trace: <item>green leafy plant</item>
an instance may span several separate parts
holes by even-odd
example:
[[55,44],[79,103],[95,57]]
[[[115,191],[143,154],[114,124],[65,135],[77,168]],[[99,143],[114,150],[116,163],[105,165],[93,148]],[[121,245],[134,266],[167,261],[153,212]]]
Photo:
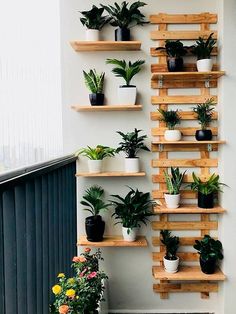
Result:
[[205,102],[206,103],[199,104],[195,107],[193,108],[193,112],[197,114],[196,115],[202,130],[206,130],[207,128],[210,124],[212,120],[212,118],[214,107],[210,107],[213,105],[214,101],[213,99],[210,99]]
[[212,236],[206,235],[205,235],[203,239],[201,241],[197,240],[195,240],[195,244],[193,247],[197,250],[200,255],[201,259],[204,261],[208,261],[212,259],[217,260],[222,260],[223,258],[222,249],[223,251],[222,244],[219,240],[216,240],[211,237]]
[[167,187],[169,194],[174,195],[176,195],[180,193],[180,188],[182,184],[184,176],[186,172],[180,173],[179,168],[175,168],[171,167],[171,175],[166,171],[164,171],[164,174]]
[[200,37],[199,38],[196,42],[197,43],[193,46],[192,51],[193,54],[196,55],[198,60],[206,59],[210,59],[212,50],[213,50],[215,43],[216,45],[216,40],[212,38],[214,33],[211,33],[207,40],[204,40],[204,38]]
[[124,79],[126,83],[126,86],[131,86],[130,83],[134,76],[141,71],[141,66],[146,62],[143,60],[139,60],[133,63],[131,61],[127,62],[125,60],[111,59],[107,59],[106,62],[107,64],[111,64],[117,66],[111,70],[115,75],[116,77],[120,77]]
[[81,23],[89,29],[101,30],[108,22],[109,24],[110,18],[107,16],[103,16],[104,8],[99,8],[94,5],[93,5],[91,10],[89,11],[84,11],[80,12],[83,16],[84,17],[80,18]]
[[177,124],[180,124],[181,119],[179,115],[178,114],[178,110],[168,110],[158,109],[159,113],[163,116],[162,117],[161,121],[165,122],[165,123],[169,130],[173,130]]
[[137,25],[143,25],[149,23],[148,21],[145,21],[145,16],[140,12],[139,8],[140,8],[146,5],[146,3],[139,1],[132,3],[129,8],[129,3],[125,1],[123,1],[120,6],[116,1],[114,4],[114,6],[110,5],[106,6],[107,5],[101,5],[108,13],[110,17],[110,24],[115,27],[124,28],[131,28]]
[[169,40],[166,40],[165,43],[165,47],[160,47],[156,48],[157,52],[158,50],[162,50],[166,51],[166,53],[168,57],[177,58],[184,56],[188,51],[190,48],[191,47],[184,46],[182,42],[180,42],[180,40],[173,41]]
[[102,160],[107,157],[111,157],[115,156],[115,154],[116,150],[106,146],[98,145],[94,148],[88,146],[85,148],[83,148],[75,152],[75,156],[79,157],[77,156],[81,155],[84,156],[90,159],[91,160]]
[[85,206],[84,210],[88,211],[94,216],[98,216],[101,211],[109,209],[110,203],[105,203],[103,200],[104,193],[104,189],[102,187],[95,185],[93,185],[85,191],[85,193],[83,196],[83,200],[79,203],[84,206]]
[[119,221],[115,224],[120,223],[124,226],[122,227],[128,228],[128,234],[132,228],[141,227],[141,223],[147,224],[148,218],[153,215],[152,207],[154,203],[150,198],[150,193],[144,193],[138,190],[139,189],[133,190],[135,189],[130,188],[130,190],[124,198],[118,195],[110,195],[117,200],[112,200],[112,203],[115,207],[115,211],[112,216],[115,216],[115,219]]
[[83,71],[84,78],[85,82],[85,84],[90,91],[90,92],[95,94],[102,93],[103,93],[104,81],[105,77],[105,73],[103,72],[100,74],[97,73],[95,69],[93,70],[91,70],[88,72]]
[[201,194],[208,195],[212,193],[221,192],[223,192],[221,188],[223,186],[227,186],[224,184],[219,182],[219,175],[216,175],[214,172],[206,182],[202,182],[202,180],[198,177],[196,176],[194,172],[192,174],[193,180],[194,182],[190,184],[191,190],[200,192]]
[[119,131],[117,133],[121,136],[123,141],[119,143],[119,145],[117,149],[116,148],[116,153],[118,153],[122,151],[125,153],[128,158],[136,158],[139,151],[142,150],[146,151],[150,151],[148,147],[144,144],[144,140],[148,137],[146,135],[140,136],[139,135],[140,132],[142,132],[142,130],[139,130],[135,128],[133,132],[129,132],[125,134]]
[[165,258],[169,260],[175,260],[177,259],[176,254],[179,247],[179,237],[173,236],[172,236],[170,231],[166,230],[161,230],[160,232],[162,245],[163,244],[164,244],[166,248],[166,253]]

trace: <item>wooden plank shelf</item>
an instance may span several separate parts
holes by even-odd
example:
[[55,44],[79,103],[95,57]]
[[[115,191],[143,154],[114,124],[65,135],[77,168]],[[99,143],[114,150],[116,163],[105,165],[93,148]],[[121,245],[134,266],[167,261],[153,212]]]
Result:
[[217,230],[218,228],[218,222],[216,221],[152,221],[151,224],[153,230],[160,230],[164,229],[169,230]]
[[217,14],[212,14],[208,12],[203,12],[205,13],[197,14],[170,14],[162,13],[150,15],[150,23],[153,24],[197,24],[206,23],[206,19],[208,21],[207,22],[212,24],[216,24],[218,19]]
[[210,99],[213,100],[214,104],[216,104],[218,100],[218,97],[214,95],[205,96],[193,95],[187,95],[189,96],[182,95],[184,96],[178,95],[171,96],[167,95],[169,96],[153,96],[151,97],[151,101],[153,105],[168,104],[196,104],[203,103]]
[[217,31],[213,30],[204,30],[200,31],[188,30],[181,30],[169,31],[167,30],[163,31],[155,30],[150,32],[150,39],[155,40],[168,40],[166,39],[175,40],[196,40],[200,37],[202,37],[205,39],[207,39],[209,37],[211,33],[215,33],[213,35],[214,40],[215,39],[217,38]]
[[99,247],[147,247],[148,245],[146,238],[143,236],[138,236],[136,241],[132,242],[124,241],[122,236],[104,236],[104,240],[100,242],[92,242],[88,241],[86,236],[85,235],[81,235],[79,239],[77,245],[80,246]]
[[89,105],[87,106],[73,105],[71,108],[76,111],[79,112],[100,112],[119,111],[141,111],[142,109],[142,105],[111,105],[97,106],[93,106]]
[[170,141],[158,140],[154,140],[153,142],[152,140],[152,145],[190,145],[194,144],[199,145],[203,145],[210,144],[208,145],[215,144],[226,144],[226,141],[222,140],[203,141],[195,141],[197,140],[189,141],[191,140],[185,141]]
[[144,172],[135,173],[131,173],[125,172],[118,171],[114,172],[106,172],[96,173],[82,172],[76,173],[76,176],[81,177],[97,177],[95,178],[102,177],[143,177],[147,174]]
[[152,78],[152,80],[157,80],[162,81],[166,80],[173,81],[179,81],[188,80],[186,81],[193,80],[204,81],[215,80],[225,75],[225,71],[212,71],[210,72],[159,72],[153,73]]
[[77,52],[85,52],[104,51],[137,51],[141,50],[141,42],[139,41],[71,41],[70,43],[73,49]]
[[[178,114],[182,120],[196,120],[196,114],[194,112],[188,111],[180,111]],[[151,112],[150,116],[152,121],[158,121],[162,120],[162,115],[158,112]],[[218,114],[215,110],[212,115],[212,119],[215,120],[219,119],[218,118]]]
[[165,206],[155,206],[153,211],[154,211],[155,214],[206,214],[223,214],[226,210],[219,206],[209,209],[200,208],[196,205],[191,204],[189,205],[180,205],[180,207],[175,209],[170,209]]
[[168,283],[154,284],[153,287],[153,291],[156,293],[171,293],[182,292],[180,293],[187,292],[195,293],[198,292],[205,293],[214,292],[218,292],[218,283],[206,283],[208,282],[200,283],[196,282],[194,283]]
[[154,266],[153,269],[153,275],[155,279],[163,280],[186,281],[223,281],[227,278],[219,268],[214,274],[208,275],[202,272],[199,266],[186,266],[180,267],[180,269],[177,273],[173,273],[175,274],[165,272],[164,268],[160,266]]

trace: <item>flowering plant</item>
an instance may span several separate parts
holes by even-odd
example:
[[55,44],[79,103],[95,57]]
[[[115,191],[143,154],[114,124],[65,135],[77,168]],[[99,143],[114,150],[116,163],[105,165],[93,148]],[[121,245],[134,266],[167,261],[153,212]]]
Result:
[[91,248],[86,248],[82,254],[73,258],[72,268],[75,270],[75,276],[71,278],[66,278],[65,274],[63,273],[58,274],[58,283],[51,288],[55,296],[55,300],[50,313],[69,314],[74,314],[95,313],[98,306],[99,302],[103,300],[102,293],[104,290],[103,280],[108,278],[104,272],[99,270],[99,262],[102,258],[100,250],[91,255]]

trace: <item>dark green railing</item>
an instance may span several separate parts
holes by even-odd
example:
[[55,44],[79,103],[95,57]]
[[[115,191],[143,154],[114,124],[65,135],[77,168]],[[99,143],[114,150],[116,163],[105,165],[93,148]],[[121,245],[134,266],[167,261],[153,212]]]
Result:
[[70,156],[45,163],[0,176],[0,314],[49,314],[49,304],[52,300],[51,287],[55,282],[58,272],[65,272],[70,275],[71,258],[76,254],[76,183],[75,177],[76,167],[75,158]]

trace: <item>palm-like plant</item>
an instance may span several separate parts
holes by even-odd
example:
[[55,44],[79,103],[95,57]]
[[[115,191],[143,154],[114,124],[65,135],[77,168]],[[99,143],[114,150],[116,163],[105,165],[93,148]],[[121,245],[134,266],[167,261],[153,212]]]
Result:
[[165,122],[169,130],[173,130],[178,123],[179,125],[181,120],[179,115],[178,114],[178,110],[168,110],[158,109],[159,113],[163,116],[162,117],[161,121]]
[[83,71],[84,78],[85,82],[85,84],[90,91],[92,93],[96,94],[101,93],[102,95],[104,85],[105,73],[103,72],[100,74],[97,73],[95,69],[93,71],[92,69],[88,72]]
[[212,99],[208,99],[205,103],[199,104],[197,106],[193,108],[193,112],[197,114],[196,115],[202,130],[206,130],[207,128],[210,124],[212,120],[212,118],[214,107],[210,107],[214,104],[214,100]]
[[144,144],[144,140],[148,137],[145,135],[139,136],[139,133],[143,131],[135,128],[133,132],[129,132],[125,134],[122,132],[118,131],[117,133],[121,136],[123,141],[119,143],[119,147],[116,150],[117,154],[118,153],[122,151],[125,153],[128,158],[136,158],[139,151],[142,150],[146,151],[150,151],[148,147]]
[[123,1],[120,6],[119,4],[115,2],[114,6],[110,5],[106,6],[107,5],[101,5],[108,13],[110,17],[110,24],[115,27],[124,28],[131,28],[137,25],[143,25],[149,23],[148,21],[145,21],[145,16],[140,12],[139,8],[144,6],[147,4],[146,3],[139,1],[135,2],[128,7],[129,3],[125,1]]
[[116,150],[110,147],[99,145],[98,145],[94,148],[88,146],[79,150],[76,153],[75,151],[75,156],[77,156],[81,155],[90,159],[91,160],[102,160],[107,157],[113,157],[115,154]]
[[180,189],[183,181],[184,176],[186,172],[180,173],[179,168],[175,168],[171,167],[171,175],[169,174],[165,171],[164,172],[165,179],[168,191],[170,195],[177,195],[180,193]]
[[194,55],[196,55],[198,60],[206,59],[210,59],[212,50],[213,50],[215,43],[216,45],[216,40],[212,38],[214,33],[211,33],[207,40],[203,40],[205,39],[201,37],[196,41],[196,45],[193,46],[192,51]]
[[140,72],[141,68],[141,66],[146,62],[143,60],[139,60],[133,63],[131,61],[127,62],[125,60],[111,59],[107,59],[106,62],[107,64],[111,64],[117,66],[111,70],[115,75],[116,77],[120,77],[124,79],[126,83],[126,86],[131,86],[130,83],[132,79],[136,74]]
[[123,198],[118,195],[110,195],[117,200],[112,200],[112,203],[115,207],[115,211],[112,216],[115,216],[115,219],[119,221],[115,224],[121,223],[124,227],[129,229],[128,231],[136,227],[140,227],[142,223],[146,225],[149,217],[153,215],[152,207],[154,203],[150,198],[150,193],[143,193],[137,189],[135,190],[131,188],[127,195]]
[[173,236],[172,236],[170,231],[166,230],[161,230],[160,235],[161,233],[161,240],[162,244],[164,244],[166,248],[166,253],[165,258],[169,260],[176,260],[176,255],[179,245],[179,237]]
[[95,185],[93,185],[85,191],[85,193],[83,196],[83,200],[79,203],[84,206],[85,206],[84,210],[89,211],[93,216],[97,216],[103,210],[107,210],[111,205],[111,203],[105,203],[103,200],[104,191],[102,187]]
[[101,30],[108,22],[109,24],[110,18],[107,16],[102,16],[104,11],[104,8],[99,8],[94,5],[93,5],[91,10],[89,11],[84,11],[80,12],[83,16],[84,17],[80,18],[81,23],[89,29]]

